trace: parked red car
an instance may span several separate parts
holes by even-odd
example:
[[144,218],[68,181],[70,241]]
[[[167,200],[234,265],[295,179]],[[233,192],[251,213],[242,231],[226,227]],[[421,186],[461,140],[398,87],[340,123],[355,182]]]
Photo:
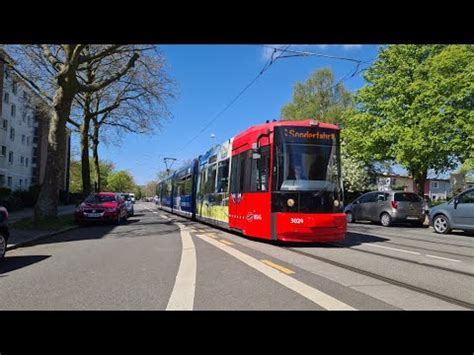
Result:
[[119,224],[127,219],[127,210],[125,201],[119,194],[111,192],[102,192],[89,195],[76,209],[75,216],[76,223],[81,224],[87,222],[112,222],[116,224]]

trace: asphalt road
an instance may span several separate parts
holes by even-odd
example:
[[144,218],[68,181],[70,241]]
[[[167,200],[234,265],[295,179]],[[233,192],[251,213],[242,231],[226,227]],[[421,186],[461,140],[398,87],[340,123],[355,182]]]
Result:
[[121,226],[87,226],[39,242],[35,245],[9,251],[0,268],[0,310],[300,310],[453,310],[474,309],[474,236],[460,233],[444,236],[435,235],[430,228],[384,227],[363,223],[350,225],[346,241],[332,245],[279,245],[253,240],[158,210],[152,203],[140,203],[135,204],[136,216]]

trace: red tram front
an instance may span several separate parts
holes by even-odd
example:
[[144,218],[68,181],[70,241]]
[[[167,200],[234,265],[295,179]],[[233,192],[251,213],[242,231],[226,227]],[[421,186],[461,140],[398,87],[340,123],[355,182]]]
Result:
[[304,121],[278,121],[252,127],[235,137],[232,142],[232,151],[229,199],[229,227],[248,236],[265,239],[298,242],[326,242],[344,239],[347,227],[346,218],[343,212],[342,179],[341,179],[339,130],[337,126],[310,120]]

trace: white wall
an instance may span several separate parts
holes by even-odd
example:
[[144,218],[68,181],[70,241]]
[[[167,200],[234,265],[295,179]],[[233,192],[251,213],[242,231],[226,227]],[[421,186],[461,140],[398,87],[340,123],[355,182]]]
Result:
[[[2,110],[0,118],[0,175],[5,175],[5,181],[3,187],[8,187],[13,190],[26,189],[31,185],[32,175],[33,144],[34,128],[34,111],[31,107],[31,100],[25,100],[23,97],[25,90],[31,99],[33,96],[31,90],[18,79],[16,93],[15,95],[12,90],[12,79],[17,77],[9,70],[8,77],[4,77],[2,100]],[[6,146],[6,155],[1,157],[1,146]],[[7,130],[3,130],[3,120],[8,120],[8,125]],[[15,135],[12,141],[10,137],[10,131],[12,127],[15,131]],[[11,113],[12,104],[16,106],[15,116],[13,117]],[[9,161],[9,153],[13,151],[13,165]],[[8,186],[8,177],[12,177],[12,186]],[[8,102],[5,101],[5,93],[8,93]],[[28,159],[28,166],[26,166],[26,159]],[[23,157],[23,165],[21,162],[21,157]],[[26,138],[22,142],[22,136]],[[23,184],[20,186],[20,179]],[[29,145],[27,143],[29,137]]]

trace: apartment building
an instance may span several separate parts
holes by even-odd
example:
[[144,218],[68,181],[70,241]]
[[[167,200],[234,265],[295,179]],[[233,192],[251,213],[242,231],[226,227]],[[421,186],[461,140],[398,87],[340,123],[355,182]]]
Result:
[[[49,125],[51,114],[51,108],[48,101],[41,96],[36,90],[13,69],[14,61],[0,47],[0,183],[0,187],[6,187],[12,190],[27,190],[30,186],[42,183],[46,166]],[[67,190],[68,155],[66,158],[66,164],[62,178],[63,184],[60,189]],[[66,139],[69,145],[70,139]]]

